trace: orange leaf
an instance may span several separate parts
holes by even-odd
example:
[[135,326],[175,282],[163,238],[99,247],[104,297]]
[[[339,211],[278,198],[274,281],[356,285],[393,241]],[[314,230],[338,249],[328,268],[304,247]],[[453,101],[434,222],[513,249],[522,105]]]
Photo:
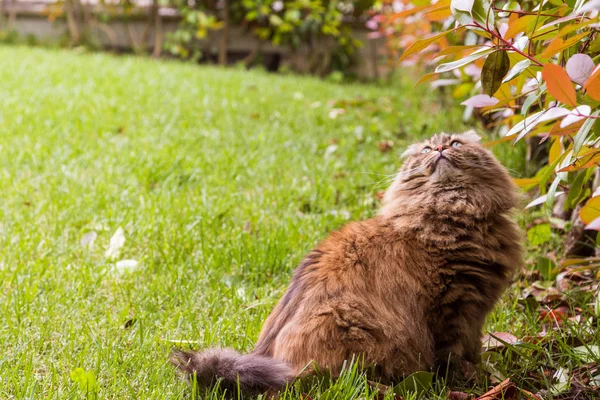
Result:
[[578,170],[583,169],[591,168],[599,164],[600,164],[600,149],[595,149],[579,157],[572,163],[568,166],[561,169],[557,172],[569,172]]
[[548,162],[549,164],[553,164],[556,159],[561,155],[562,151],[562,147],[560,138],[557,137],[554,141],[549,151],[549,158]]
[[561,119],[554,124],[549,133],[550,136],[564,136],[569,135],[578,131],[586,120],[582,120],[570,125],[561,128],[560,125],[562,121]]
[[415,87],[422,83],[428,82],[436,79],[440,74],[432,72],[433,73],[428,73],[424,75],[416,82]]
[[530,188],[539,184],[541,180],[538,178],[513,178],[513,180],[518,187],[523,188]]
[[568,319],[568,316],[564,311],[557,309],[553,310],[546,311],[546,310],[540,312],[539,319],[540,320],[546,322],[553,322],[559,324],[559,326],[563,322]]
[[516,393],[517,389],[516,385],[508,378],[481,396],[476,398],[475,400],[497,400],[513,398]]
[[390,24],[396,20],[400,18],[406,17],[414,14],[431,6],[429,5],[423,5],[425,6],[414,7],[394,14],[389,18],[385,21],[384,26],[386,26]]
[[458,53],[468,50],[477,49],[483,47],[479,45],[461,45],[459,46],[451,46],[444,49],[439,52],[435,55],[435,58],[448,55],[452,55]]
[[396,65],[405,58],[410,55],[418,52],[426,48],[433,43],[439,40],[451,32],[461,30],[462,26],[460,27],[445,31],[437,34],[430,37],[418,40],[407,48],[398,60]]
[[428,21],[439,21],[444,20],[452,16],[452,11],[451,13],[450,5],[446,5],[444,6],[439,7],[432,9],[432,10],[425,13],[424,16]]
[[600,196],[596,196],[588,200],[581,210],[579,215],[582,221],[587,225],[591,223],[596,218],[600,217]]
[[555,54],[574,45],[580,41],[584,37],[590,34],[592,32],[590,31],[585,32],[567,39],[563,39],[558,36],[553,39],[548,46],[539,56],[541,58],[547,58],[551,57]]
[[584,84],[584,88],[587,92],[587,94],[595,100],[600,102],[600,67],[596,67],[595,71],[592,74]]
[[594,23],[598,23],[598,18],[594,18],[580,23],[576,23],[568,25],[564,27],[558,32],[558,36],[561,37],[568,35],[568,34]]
[[504,38],[507,39],[513,38],[517,33],[524,32],[527,27],[530,23],[534,23],[537,18],[537,15],[526,15],[514,21],[513,23],[509,24],[509,27],[506,32]]
[[548,92],[559,101],[565,104],[575,107],[577,104],[576,93],[569,77],[564,69],[558,65],[552,64],[547,64],[543,67],[542,74],[543,78],[546,82]]

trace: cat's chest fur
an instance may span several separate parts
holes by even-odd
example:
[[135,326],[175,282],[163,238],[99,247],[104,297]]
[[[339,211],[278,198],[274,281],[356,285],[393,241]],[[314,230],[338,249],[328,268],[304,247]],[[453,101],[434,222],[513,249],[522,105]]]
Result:
[[415,277],[422,286],[421,291],[425,299],[429,300],[427,306],[434,310],[446,304],[457,304],[457,299],[493,304],[501,291],[509,282],[511,276],[520,264],[520,234],[517,226],[508,216],[500,214],[478,219],[467,215],[455,215],[451,217],[435,215],[412,216],[411,222],[401,221],[401,227],[398,231],[407,250],[406,257],[402,260],[406,267],[406,271]]

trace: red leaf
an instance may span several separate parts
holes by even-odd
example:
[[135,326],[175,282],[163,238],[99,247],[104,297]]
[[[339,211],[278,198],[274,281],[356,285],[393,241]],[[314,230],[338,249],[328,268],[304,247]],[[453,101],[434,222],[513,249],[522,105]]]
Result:
[[575,90],[567,73],[562,67],[554,64],[546,64],[543,69],[542,74],[543,78],[546,82],[548,92],[555,98],[563,103],[574,107],[577,105],[576,94]]

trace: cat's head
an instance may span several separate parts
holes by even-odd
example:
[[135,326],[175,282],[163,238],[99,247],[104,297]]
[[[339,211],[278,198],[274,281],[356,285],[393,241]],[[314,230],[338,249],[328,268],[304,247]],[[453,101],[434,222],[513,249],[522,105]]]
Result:
[[489,150],[480,145],[481,138],[473,130],[459,134],[440,133],[423,142],[411,145],[403,155],[404,162],[393,183],[386,193],[384,200],[384,205],[396,202],[436,204],[438,206],[445,206],[444,201],[456,201],[451,199],[461,198],[470,203],[481,206],[486,211],[502,211],[515,206],[515,187],[506,170]]

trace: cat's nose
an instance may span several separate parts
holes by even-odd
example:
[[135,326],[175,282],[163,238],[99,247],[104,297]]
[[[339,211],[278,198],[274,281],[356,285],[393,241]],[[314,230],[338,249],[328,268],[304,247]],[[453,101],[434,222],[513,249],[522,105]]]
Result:
[[440,145],[437,145],[436,150],[440,152],[440,153],[444,150],[444,146],[442,144],[438,144]]

